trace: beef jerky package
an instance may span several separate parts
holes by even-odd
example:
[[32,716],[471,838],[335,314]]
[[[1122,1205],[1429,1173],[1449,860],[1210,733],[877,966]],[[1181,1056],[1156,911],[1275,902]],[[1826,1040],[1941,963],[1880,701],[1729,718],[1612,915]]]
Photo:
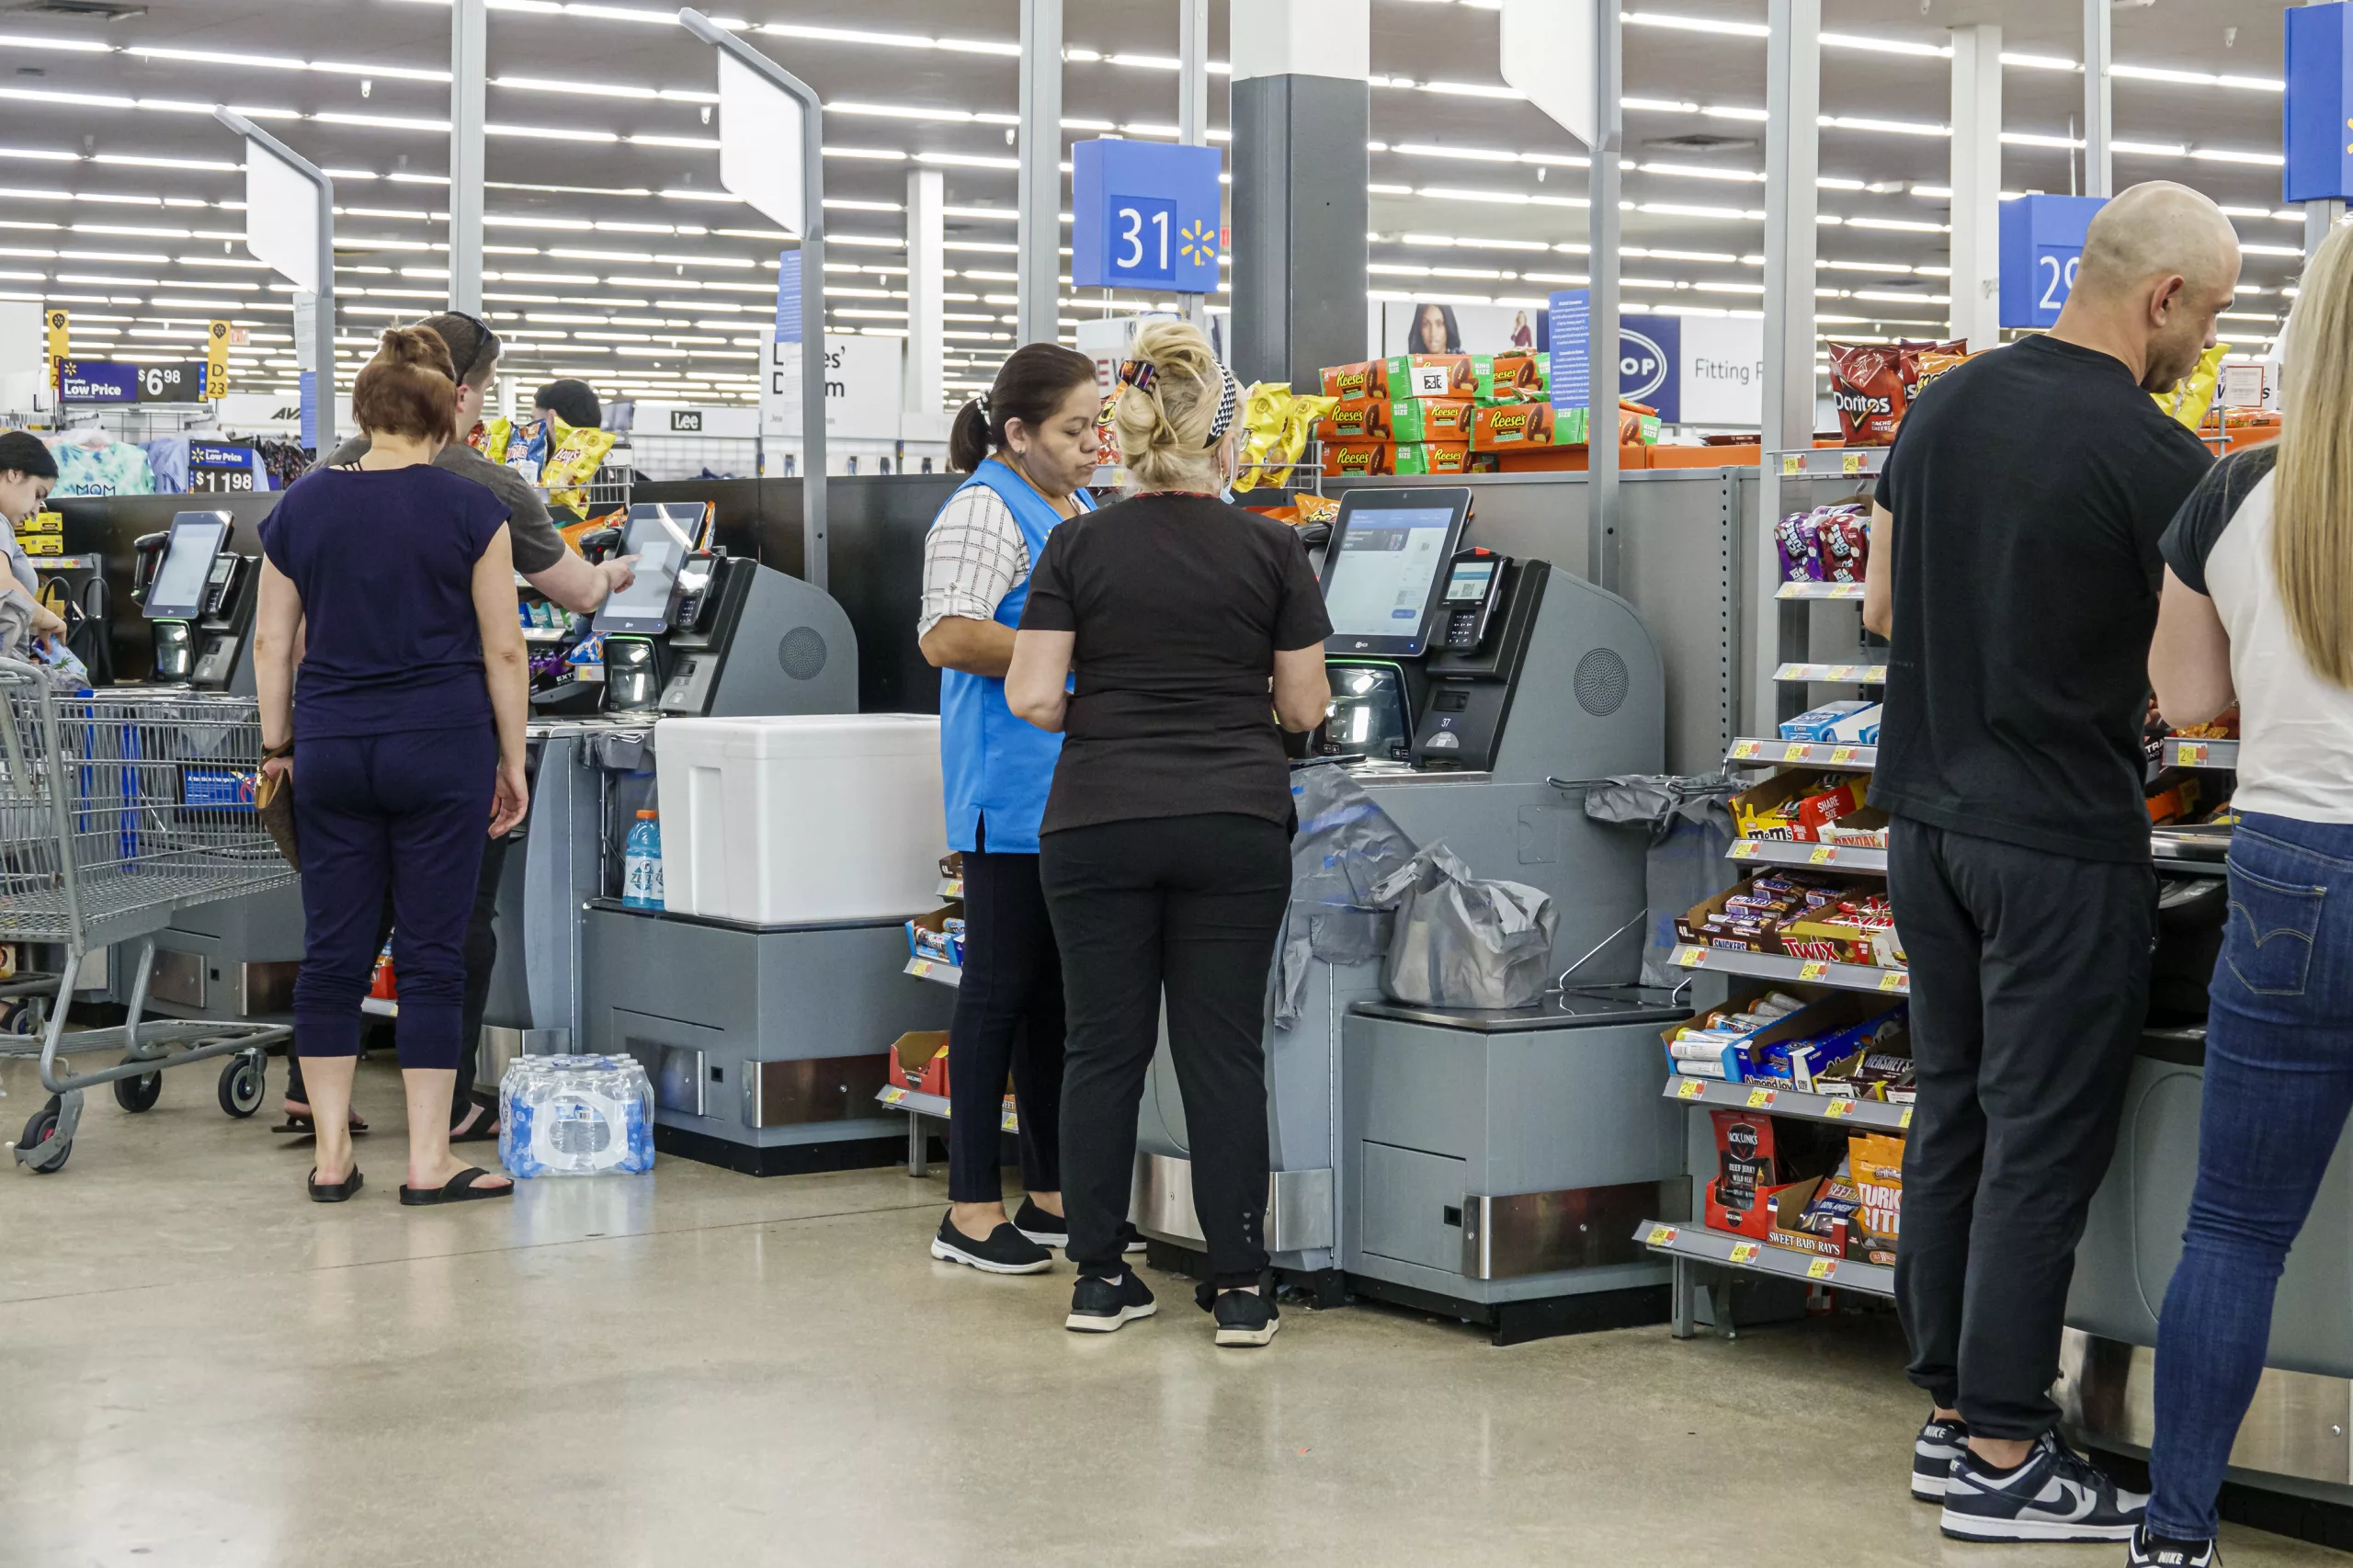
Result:
[[1831,343],[1826,345],[1831,365],[1833,396],[1846,443],[1851,447],[1891,445],[1908,403],[1906,385],[1911,377],[1905,362],[1913,352],[1898,345],[1852,345]]

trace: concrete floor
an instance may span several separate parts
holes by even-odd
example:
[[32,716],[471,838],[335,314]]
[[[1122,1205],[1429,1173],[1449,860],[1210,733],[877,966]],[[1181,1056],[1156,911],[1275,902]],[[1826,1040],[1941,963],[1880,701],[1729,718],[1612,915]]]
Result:
[[[944,1199],[943,1181],[875,1171],[760,1181],[673,1159],[647,1177],[531,1182],[512,1203],[403,1210],[397,1079],[374,1062],[360,1075],[368,1190],[343,1208],[303,1201],[305,1156],[266,1131],[276,1108],[244,1123],[222,1116],[202,1067],[167,1079],[161,1106],[134,1119],[97,1094],[66,1169],[43,1178],[0,1167],[0,1564],[370,1567],[398,1564],[1209,1564],[1284,1560],[1358,1564],[1857,1565],[2121,1563],[2120,1548],[1962,1548],[1904,1494],[1909,1437],[1920,1415],[1886,1318],[1833,1319],[1722,1342],[1675,1343],[1658,1327],[1494,1349],[1476,1332],[1375,1307],[1291,1312],[1267,1351],[1216,1351],[1186,1282],[1151,1275],[1162,1314],[1102,1339],[1063,1332],[1070,1273],[996,1280],[926,1258]],[[2342,1562],[2338,1555],[2246,1530],[2230,1534],[2231,1568]],[[30,1071],[0,1067],[6,1136],[40,1102]]]

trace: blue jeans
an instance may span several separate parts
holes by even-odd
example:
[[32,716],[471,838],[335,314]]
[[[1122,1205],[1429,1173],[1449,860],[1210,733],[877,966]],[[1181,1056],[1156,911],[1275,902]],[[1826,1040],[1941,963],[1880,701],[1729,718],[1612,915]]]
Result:
[[2229,926],[2211,983],[2197,1176],[2181,1260],[2165,1295],[2157,1343],[2150,1531],[2195,1541],[2217,1534],[2216,1499],[2230,1452],[2264,1368],[2277,1282],[2353,1106],[2353,827],[2249,813],[2234,834],[2229,858]]

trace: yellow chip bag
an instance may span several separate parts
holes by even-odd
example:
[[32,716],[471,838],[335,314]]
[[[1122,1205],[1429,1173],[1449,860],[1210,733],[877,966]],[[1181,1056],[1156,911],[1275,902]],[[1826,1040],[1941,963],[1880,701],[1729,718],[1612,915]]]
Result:
[[569,426],[551,415],[550,455],[540,468],[540,483],[548,488],[551,503],[585,512],[588,505],[587,486],[618,438],[614,433],[599,429]]
[[1336,397],[1296,394],[1286,382],[1255,382],[1247,391],[1242,418],[1245,437],[1241,455],[1242,467],[1233,487],[1238,491],[1287,485],[1315,426],[1338,403]]
[[2161,408],[2194,432],[2204,423],[2217,393],[2221,361],[2231,347],[2226,343],[2219,343],[2205,351],[2194,370],[2169,392],[2152,394]]

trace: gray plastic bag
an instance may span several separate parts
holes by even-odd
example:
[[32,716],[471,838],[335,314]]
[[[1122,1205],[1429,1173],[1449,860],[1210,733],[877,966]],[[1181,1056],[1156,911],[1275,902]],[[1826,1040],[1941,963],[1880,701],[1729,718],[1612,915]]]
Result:
[[1725,858],[1735,833],[1726,800],[1744,787],[1737,778],[1722,776],[1628,776],[1592,785],[1586,793],[1586,813],[1594,820],[1641,826],[1650,833],[1645,871],[1648,914],[1642,971],[1643,984],[1674,988],[1690,977],[1672,962],[1675,918],[1714,896],[1737,880],[1738,867]]
[[1346,967],[1379,959],[1387,950],[1392,917],[1384,900],[1374,899],[1372,890],[1412,858],[1417,847],[1341,765],[1328,764],[1300,768],[1292,774],[1291,788],[1299,825],[1292,845],[1292,887],[1273,982],[1273,1021],[1279,1028],[1292,1028],[1303,1011],[1309,973],[1313,960]]
[[1473,878],[1467,866],[1440,844],[1426,848],[1373,892],[1377,901],[1396,903],[1395,926],[1382,975],[1383,991],[1392,1001],[1425,1006],[1485,1009],[1529,1006],[1542,1000],[1551,982],[1552,944],[1559,916],[1549,893],[1525,884]]

